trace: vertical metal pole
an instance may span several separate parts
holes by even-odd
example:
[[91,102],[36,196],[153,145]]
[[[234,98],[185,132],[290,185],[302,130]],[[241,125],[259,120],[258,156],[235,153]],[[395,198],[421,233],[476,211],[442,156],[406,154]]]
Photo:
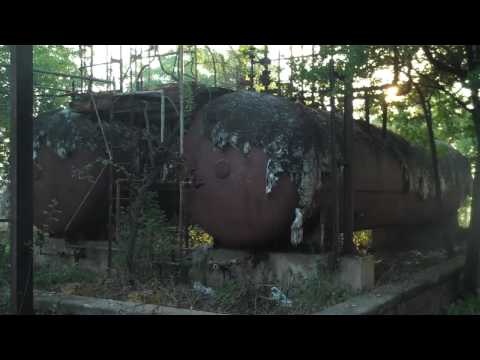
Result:
[[334,66],[334,62],[332,58],[329,65],[330,69],[329,79],[331,92],[330,97],[330,146],[331,166],[332,180],[331,191],[332,195],[331,214],[331,237],[333,258],[331,264],[331,271],[335,267],[339,249],[338,242],[339,224],[339,206],[338,195],[339,191],[338,184],[337,144],[336,116],[335,99],[335,89]]
[[[311,97],[310,95],[311,102],[310,106],[315,107],[316,107],[315,94],[315,79],[312,79],[310,85],[310,89]],[[316,66],[315,47],[315,45],[312,45],[312,53],[311,68],[315,68]]]
[[198,67],[197,50],[197,45],[194,45],[194,77],[196,84],[198,81]]
[[[180,124],[179,129],[180,157],[183,157],[183,146],[184,124],[184,103],[183,75],[184,77],[183,70],[184,65],[183,60],[183,45],[179,45],[178,51],[179,55],[178,73],[179,97],[179,120]],[[182,166],[179,182],[179,222],[178,226],[179,240],[179,254],[181,254],[182,247],[185,243],[184,220],[184,211],[183,207],[184,197],[183,185],[184,179],[184,170]]]
[[133,86],[133,81],[132,58],[132,50],[130,47],[130,56],[129,60],[130,76],[130,83],[129,90],[131,93]]
[[138,54],[137,51],[137,47],[135,45],[134,54],[135,72],[134,71],[135,86],[135,90],[139,91],[138,86],[138,78],[137,80],[138,73],[137,58]]
[[163,90],[164,89],[160,90],[161,96],[161,120],[160,139],[161,143],[163,144],[165,136],[165,95]]
[[143,91],[143,76],[144,72],[142,71],[143,65],[143,48],[140,48],[139,54],[140,58],[140,64],[139,68],[140,74],[137,74],[138,79],[140,83],[139,84],[137,87],[137,89]]
[[183,156],[183,152],[184,124],[184,68],[183,49],[183,45],[180,45],[179,48],[179,103],[179,110],[180,132],[180,156]]
[[107,230],[108,240],[108,250],[107,269],[109,275],[112,267],[112,243],[113,231],[112,227],[113,207],[113,180],[114,182],[113,175],[113,168],[112,164],[109,164],[108,175],[108,189],[109,193],[108,196],[108,226]]
[[[108,170],[108,192],[109,190],[108,199],[108,230],[108,250],[107,269],[109,276],[111,271],[112,265],[112,249],[113,227],[113,205],[114,207],[113,201],[114,183],[113,164],[110,162]],[[114,118],[114,110],[112,106],[110,113],[110,123],[112,123]],[[114,153],[110,152],[110,161],[113,162],[113,154]]]
[[279,50],[278,55],[278,90],[277,92],[279,96],[282,96],[281,85],[281,53]]
[[122,45],[120,45],[120,66],[119,64],[120,70],[120,93],[123,93],[123,80],[124,82],[123,73],[123,56]]
[[[151,87],[151,66],[148,66],[147,73],[147,81],[148,87]],[[148,51],[148,62],[151,63],[151,46],[149,46]]]
[[352,79],[351,75],[347,75],[345,80],[344,113],[344,142],[345,156],[344,179],[344,188],[343,227],[344,240],[343,249],[344,253],[350,254],[354,252],[355,249],[353,241],[353,156],[354,146],[353,131],[354,127],[353,118],[353,96]]
[[[160,90],[161,94],[161,118],[160,139],[162,145],[164,143],[165,135],[165,95],[163,90],[164,89]],[[165,163],[163,164],[162,177],[162,181],[164,181],[167,175],[167,167]]]
[[80,91],[82,94],[84,87],[84,65],[85,67],[84,60],[84,55],[83,46],[81,45],[79,45],[80,63],[80,74],[81,78],[80,83]]
[[[300,100],[302,104],[305,104],[304,89],[304,79],[305,78],[301,77],[301,85]],[[301,63],[302,69],[305,69],[305,63],[303,55],[304,53],[303,49],[303,45],[301,45]]]
[[[110,79],[109,68],[109,50],[108,45],[105,45],[105,56],[106,74],[106,78],[108,82]],[[110,89],[110,82],[107,83],[107,91],[111,90]]]
[[93,71],[93,45],[89,45],[90,47],[90,76],[88,88],[89,93],[93,92],[92,91],[92,87]]
[[116,196],[115,203],[116,201],[115,208],[115,236],[117,244],[120,240],[120,213],[121,209],[120,206],[121,197],[120,199],[121,193],[121,188],[120,190],[122,179],[117,179],[115,183],[116,185]]
[[290,60],[289,58],[290,64],[290,69],[289,84],[289,88],[288,95],[291,99],[293,97],[294,89],[293,78],[294,74],[293,69],[293,60],[294,62],[293,55],[293,49],[291,44],[289,48],[290,52]]
[[33,74],[32,67],[33,57],[31,45],[16,45],[11,47],[11,107],[12,111],[11,134],[11,194],[12,198],[11,217],[12,282],[11,293],[14,310],[17,314],[33,314]]

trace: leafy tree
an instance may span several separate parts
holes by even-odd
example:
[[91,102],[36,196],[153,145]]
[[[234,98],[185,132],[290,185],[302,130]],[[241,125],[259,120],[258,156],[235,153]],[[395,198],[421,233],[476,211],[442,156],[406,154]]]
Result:
[[[469,241],[465,271],[465,287],[467,291],[475,293],[480,287],[480,176],[478,172],[480,168],[480,100],[479,96],[480,82],[480,45],[456,45],[454,46],[422,46],[422,51],[429,64],[428,72],[420,74],[430,86],[446,94],[462,108],[468,112],[472,121],[475,139],[475,151],[474,155],[475,171],[473,189],[472,212]],[[458,83],[462,87],[469,90],[469,97],[453,90]]]
[[[70,90],[72,85],[70,79],[40,72],[41,71],[71,74],[75,74],[78,70],[74,61],[75,51],[62,45],[38,45],[33,48],[33,68],[40,71],[34,73],[34,115],[43,112],[50,111],[67,104],[69,99],[64,93]],[[8,149],[10,117],[9,73],[10,55],[9,47],[4,45],[0,45],[0,185],[4,185],[6,181],[6,175],[8,159]]]

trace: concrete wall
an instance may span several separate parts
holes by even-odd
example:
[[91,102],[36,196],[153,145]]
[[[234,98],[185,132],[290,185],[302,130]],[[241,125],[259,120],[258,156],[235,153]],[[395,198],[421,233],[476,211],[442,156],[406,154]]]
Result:
[[402,283],[386,285],[375,289],[368,293],[353,298],[343,303],[336,305],[314,315],[350,315],[399,314],[405,315],[412,314],[438,314],[459,295],[461,288],[461,278],[465,260],[465,256],[458,256],[446,262],[435,266],[423,272],[416,275],[409,280]]

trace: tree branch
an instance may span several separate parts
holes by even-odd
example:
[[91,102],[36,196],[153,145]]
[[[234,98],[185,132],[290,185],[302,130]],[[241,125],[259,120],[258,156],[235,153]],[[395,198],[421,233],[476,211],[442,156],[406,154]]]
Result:
[[464,109],[469,112],[472,112],[472,110],[468,108],[468,103],[465,102],[461,100],[444,86],[439,83],[439,82],[435,81],[426,75],[418,72],[419,71],[416,71],[417,75],[427,80],[430,84],[430,85],[426,84],[426,86],[432,89],[436,89],[441,91],[452,98],[455,101]]
[[457,76],[462,80],[466,79],[467,75],[467,71],[458,67],[454,67],[446,63],[435,58],[432,53],[428,46],[422,46],[422,48],[426,56],[430,63],[440,71],[456,75]]

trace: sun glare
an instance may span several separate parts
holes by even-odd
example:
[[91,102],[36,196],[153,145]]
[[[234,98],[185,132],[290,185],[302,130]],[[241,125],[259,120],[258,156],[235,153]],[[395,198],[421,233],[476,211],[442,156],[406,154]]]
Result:
[[386,95],[385,99],[387,103],[392,103],[390,102],[398,101],[402,99],[402,97],[397,95],[398,93],[398,87],[394,86],[390,86],[392,87],[388,87],[385,91],[385,95]]

